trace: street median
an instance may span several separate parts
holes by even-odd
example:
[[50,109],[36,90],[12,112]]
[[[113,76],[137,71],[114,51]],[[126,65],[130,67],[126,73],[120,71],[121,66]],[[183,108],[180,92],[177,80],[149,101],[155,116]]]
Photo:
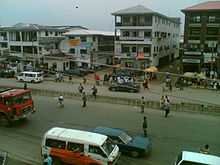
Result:
[[[200,104],[194,103],[182,102],[180,103],[172,103],[170,107],[171,111],[183,112],[190,112],[206,114],[219,115],[220,115],[220,106],[208,104]],[[105,102],[113,104],[117,104],[128,105],[136,107],[139,107],[141,103],[141,99],[130,98],[120,97],[106,96],[102,95],[101,97],[99,94],[95,100],[92,96],[93,95],[88,95],[88,101]],[[66,98],[70,98],[78,100],[81,100],[81,94],[79,93],[70,92],[64,91],[57,89],[52,90],[32,88],[32,94],[35,95],[46,96],[57,97],[61,95],[62,95]],[[145,106],[147,108],[155,109],[157,110],[161,110],[159,101],[149,100],[147,100]],[[0,87],[7,88],[17,88],[19,87],[13,86],[2,86]]]

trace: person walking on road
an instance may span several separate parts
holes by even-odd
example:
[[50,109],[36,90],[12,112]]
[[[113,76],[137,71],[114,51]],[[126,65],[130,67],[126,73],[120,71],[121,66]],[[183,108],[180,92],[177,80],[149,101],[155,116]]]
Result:
[[142,126],[144,134],[144,137],[147,137],[147,129],[148,125],[147,124],[147,118],[148,117],[144,116],[144,120]]
[[95,99],[96,99],[98,90],[97,89],[95,85],[92,87],[92,94]]
[[168,96],[166,94],[164,104],[165,115],[165,118],[167,118],[169,113],[170,113],[170,101]]
[[140,104],[141,108],[141,113],[144,113],[145,104],[145,100],[143,95],[141,98],[141,106]]
[[82,84],[80,83],[79,87],[78,88],[79,93],[83,93],[84,88]]
[[82,99],[83,103],[82,107],[86,107],[87,105],[87,97],[85,92],[83,92],[82,95]]

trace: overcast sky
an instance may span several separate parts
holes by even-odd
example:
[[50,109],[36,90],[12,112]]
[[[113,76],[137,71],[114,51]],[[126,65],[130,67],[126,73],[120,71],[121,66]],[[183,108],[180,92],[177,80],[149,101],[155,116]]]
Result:
[[[46,25],[79,25],[87,27],[92,29],[113,31],[114,27],[114,19],[111,13],[121,9],[138,5],[144,5],[144,6],[162,14],[173,17],[181,17],[182,24],[184,16],[180,10],[198,3],[206,1],[204,0],[0,0],[0,25],[10,26],[20,22],[27,23],[34,23]],[[75,7],[78,6],[78,8]]]

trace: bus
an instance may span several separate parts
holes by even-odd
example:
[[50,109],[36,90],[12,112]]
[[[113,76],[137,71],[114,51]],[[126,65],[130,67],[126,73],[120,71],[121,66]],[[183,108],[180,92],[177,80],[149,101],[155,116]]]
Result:
[[35,112],[34,103],[31,94],[31,90],[29,89],[18,89],[4,88],[0,88],[0,124],[3,124],[10,125],[15,121],[27,118],[28,116],[34,112]]

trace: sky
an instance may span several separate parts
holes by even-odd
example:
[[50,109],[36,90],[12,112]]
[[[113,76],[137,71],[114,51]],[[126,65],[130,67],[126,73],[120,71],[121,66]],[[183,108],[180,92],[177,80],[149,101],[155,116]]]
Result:
[[10,26],[20,22],[25,23],[34,23],[44,25],[77,25],[84,26],[91,29],[100,30],[114,31],[114,17],[110,14],[118,10],[138,5],[142,5],[155,11],[168,16],[173,17],[181,17],[182,24],[184,24],[184,15],[181,11],[181,9],[206,1],[207,0],[0,0],[0,25],[5,26]]

